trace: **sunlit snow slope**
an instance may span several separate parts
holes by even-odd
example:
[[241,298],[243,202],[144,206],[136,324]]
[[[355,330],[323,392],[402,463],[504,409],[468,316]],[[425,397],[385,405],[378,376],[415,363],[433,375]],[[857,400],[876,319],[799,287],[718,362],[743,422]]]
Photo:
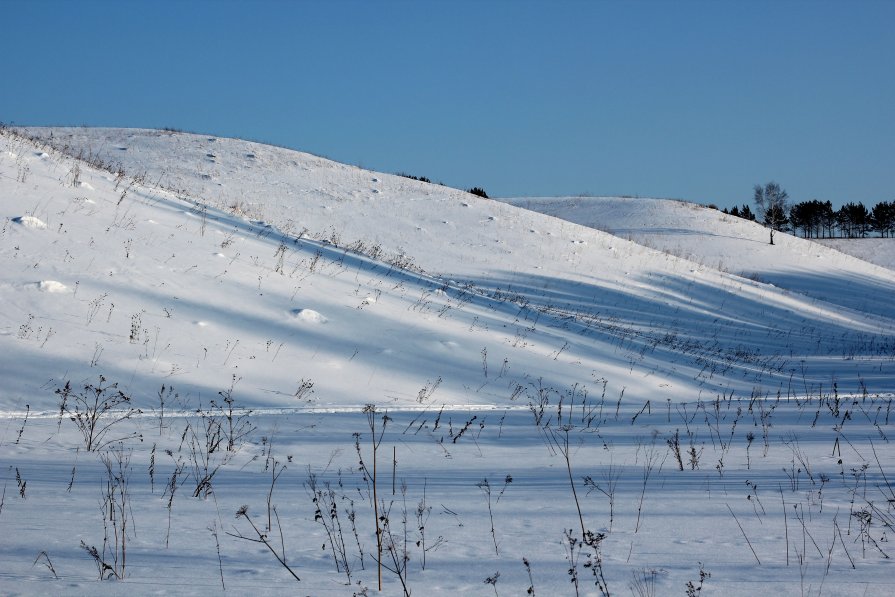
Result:
[[[730,391],[748,395],[754,390],[801,392],[836,382],[841,390],[892,391],[895,322],[891,300],[895,273],[810,243],[783,236],[772,249],[764,241],[765,230],[715,212],[675,203],[609,201],[578,224],[440,186],[355,168],[291,150],[212,136],[146,130],[60,128],[6,131],[0,139],[0,257],[4,266],[0,275],[1,408],[53,410],[53,389],[66,380],[80,381],[102,375],[125,386],[140,404],[153,404],[161,384],[175,384],[186,406],[210,400],[235,383],[240,402],[258,408],[344,408],[370,403],[411,406],[425,402],[484,407],[511,405],[520,388],[543,384],[561,388],[606,379],[615,394],[638,400],[688,400]],[[74,159],[78,154],[103,170]]]
[[636,198],[567,197],[506,199],[507,203],[608,232],[692,261],[701,266],[718,269],[772,284],[780,288],[843,307],[888,316],[892,314],[890,295],[895,286],[894,274],[870,263],[886,266],[894,265],[886,257],[891,251],[879,251],[878,259],[857,258],[841,253],[843,242],[827,241],[828,246],[782,233],[775,233],[775,245],[770,245],[769,231],[759,224],[726,214],[718,210],[680,201]]
[[868,238],[835,238],[813,239],[817,243],[880,266],[895,270],[895,243],[892,238],[866,237]]

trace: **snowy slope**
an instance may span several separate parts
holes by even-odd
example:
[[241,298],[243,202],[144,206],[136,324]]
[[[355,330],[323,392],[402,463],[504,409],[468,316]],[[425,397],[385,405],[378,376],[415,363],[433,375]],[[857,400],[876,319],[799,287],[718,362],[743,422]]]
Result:
[[815,242],[860,259],[895,271],[895,243],[892,238],[874,238],[849,239],[843,238],[819,239],[813,239]]
[[[48,222],[44,231],[9,228],[32,252],[52,241],[52,255],[8,281],[7,339],[33,315],[32,329],[54,330],[49,342],[35,332],[31,349],[56,365],[51,375],[87,375],[94,352],[115,344],[117,377],[172,375],[196,393],[214,394],[223,370],[238,374],[246,400],[253,404],[289,406],[302,380],[314,380],[316,401],[334,405],[384,401],[413,404],[424,385],[441,377],[440,399],[453,404],[502,403],[517,384],[533,379],[576,380],[596,374],[636,395],[698,396],[701,392],[788,384],[794,370],[811,386],[828,385],[834,376],[848,389],[860,378],[882,392],[892,389],[878,362],[895,337],[889,291],[895,286],[893,274],[812,244],[785,237],[773,252],[762,243],[764,231],[747,223],[718,221],[718,213],[666,202],[617,204],[605,222],[655,221],[659,227],[644,232],[665,254],[611,235],[435,185],[357,169],[298,152],[246,142],[195,135],[132,130],[58,129],[29,131],[53,139],[51,144],[111,165],[120,162],[126,174],[117,188],[111,174],[83,172],[83,187],[65,186],[71,165],[26,154],[32,184],[53,184],[52,197],[8,209],[8,217],[31,214]],[[70,294],[41,293],[37,310],[27,290],[47,278],[67,285]],[[67,322],[41,321],[41,311],[68,296]],[[90,223],[103,226],[103,234],[80,235]],[[120,196],[133,175],[140,180],[122,201]],[[492,380],[505,361],[509,380]],[[398,274],[383,260],[413,267]],[[16,160],[6,159],[8,177],[15,178]],[[759,281],[716,270],[719,262],[726,268]],[[699,225],[712,233],[680,234]],[[319,312],[325,320],[308,320],[304,313]],[[621,236],[636,234],[631,227],[614,230]],[[97,267],[97,254],[112,260]],[[851,358],[830,360],[844,350]],[[380,260],[357,256],[350,247]]]
[[[159,588],[207,595],[225,587],[265,594],[289,592],[293,580],[262,545],[227,535],[248,528],[232,514],[244,503],[262,518],[276,461],[289,468],[278,488],[286,535],[307,594],[346,594],[375,586],[369,524],[358,530],[348,585],[308,494],[312,475],[331,485],[344,517],[351,507],[373,520],[367,472],[371,435],[362,405],[377,404],[376,425],[389,425],[384,441],[394,525],[402,508],[433,507],[429,541],[446,540],[428,554],[411,519],[412,583],[420,594],[509,592],[556,594],[570,585],[567,570],[576,556],[562,528],[605,532],[606,574],[615,594],[636,575],[652,569],[661,593],[680,593],[705,561],[725,595],[756,591],[753,558],[773,562],[765,572],[776,591],[797,588],[799,575],[847,594],[883,594],[892,585],[885,559],[871,549],[856,577],[847,560],[887,528],[882,522],[833,545],[835,581],[822,544],[803,567],[791,568],[783,511],[759,512],[757,478],[767,503],[778,486],[790,485],[786,500],[813,513],[812,531],[827,534],[853,520],[857,487],[887,496],[885,475],[895,455],[875,457],[868,439],[888,443],[895,362],[894,272],[782,234],[776,247],[767,247],[761,227],[675,202],[604,199],[496,202],[439,186],[347,166],[296,151],[205,135],[129,129],[29,129],[0,135],[0,300],[0,414],[4,495],[0,522],[12,537],[0,583],[3,592],[33,594],[60,592],[37,555],[46,550],[72,593],[118,593],[116,585],[91,582],[90,559],[74,539],[97,543],[99,485],[107,471],[59,410],[63,385],[116,383],[140,410],[119,426],[136,434],[123,444],[133,459],[134,506],[139,526],[132,539],[130,585],[143,595]],[[192,434],[210,420],[233,422],[217,409],[232,397],[255,432],[239,438],[205,495]],[[386,581],[387,594],[401,594],[404,578],[393,571]],[[684,456],[678,472],[671,440],[679,435]],[[579,517],[569,481],[588,502]],[[180,478],[181,494],[161,488]],[[590,593],[597,590],[579,555]],[[533,579],[520,562],[532,560]]]
[[769,232],[759,224],[725,214],[717,210],[682,201],[630,198],[571,197],[567,198],[530,198],[508,199],[507,203],[608,232],[692,261],[705,267],[717,269],[771,284],[791,292],[846,308],[888,316],[892,313],[889,295],[895,288],[895,277],[892,272],[818,243],[784,234],[775,234],[775,245],[769,245]]

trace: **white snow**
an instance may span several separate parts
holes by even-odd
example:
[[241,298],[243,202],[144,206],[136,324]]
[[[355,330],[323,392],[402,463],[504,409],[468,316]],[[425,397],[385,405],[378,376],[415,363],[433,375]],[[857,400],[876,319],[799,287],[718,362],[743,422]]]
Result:
[[[518,199],[512,205],[388,174],[369,172],[300,152],[237,140],[155,130],[54,128],[20,131],[125,168],[121,181],[81,162],[79,177],[93,188],[72,186],[73,158],[4,129],[0,149],[19,157],[0,161],[0,302],[0,493],[0,523],[5,534],[0,592],[8,594],[277,594],[342,595],[377,591],[376,531],[371,482],[374,441],[377,445],[377,510],[384,522],[384,594],[403,594],[402,579],[414,594],[576,594],[569,568],[577,571],[581,594],[599,595],[581,529],[601,533],[602,571],[611,594],[627,594],[635,577],[655,585],[654,595],[681,594],[706,569],[705,594],[890,595],[895,588],[891,558],[895,451],[891,450],[895,364],[895,271],[801,239],[779,234],[772,248],[762,227],[682,202],[614,198]],[[124,581],[99,582],[97,566],[81,541],[115,566],[113,541],[103,552],[104,510],[99,505],[113,451],[87,451],[73,410],[86,408],[98,385],[115,384],[139,411],[111,428],[129,462],[127,557]],[[242,507],[302,580],[297,582],[255,536],[248,518],[235,514]],[[400,561],[407,547],[406,576],[395,573],[392,552]],[[22,233],[33,217],[45,232]],[[103,420],[128,413],[120,403]]]
[[309,309],[296,309],[291,312],[295,318],[306,323],[319,324],[327,323],[328,319],[315,310]]
[[37,283],[37,289],[43,292],[54,293],[63,293],[69,291],[68,287],[64,284],[60,282],[51,280],[46,280]]
[[19,216],[11,218],[13,222],[29,229],[46,229],[47,225],[45,222],[38,218],[31,216]]
[[[835,238],[831,239],[814,239],[815,242],[860,259],[895,271],[895,243],[892,238],[858,238],[854,239]],[[819,253],[817,258],[823,258],[823,254]]]

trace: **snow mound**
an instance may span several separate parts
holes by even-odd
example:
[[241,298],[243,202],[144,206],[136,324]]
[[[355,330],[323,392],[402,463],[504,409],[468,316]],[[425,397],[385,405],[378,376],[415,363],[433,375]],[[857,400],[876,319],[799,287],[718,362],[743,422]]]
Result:
[[79,181],[74,184],[79,188],[81,188],[89,190],[94,190],[94,187],[88,183],[84,181]]
[[36,284],[38,290],[49,293],[63,293],[69,291],[68,287],[64,284],[57,281],[49,280],[44,280],[46,281],[41,281]]
[[320,313],[311,309],[295,309],[290,312],[298,320],[309,323],[320,324],[327,323],[328,319]]
[[30,229],[47,229],[47,224],[38,218],[31,216],[21,216],[12,218],[12,222],[23,226]]

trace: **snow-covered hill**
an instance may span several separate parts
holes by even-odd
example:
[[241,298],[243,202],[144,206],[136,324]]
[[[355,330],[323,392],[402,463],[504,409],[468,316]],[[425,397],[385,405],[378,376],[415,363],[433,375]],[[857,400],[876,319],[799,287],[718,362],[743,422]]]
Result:
[[[895,281],[893,273],[801,240],[783,236],[776,247],[767,247],[761,227],[676,202],[608,200],[592,206],[594,216],[575,225],[451,189],[350,167],[298,152],[241,141],[180,133],[105,129],[36,129],[27,131],[70,153],[124,168],[121,177],[84,168],[74,185],[71,160],[23,146],[5,158],[6,181],[27,178],[8,191],[7,217],[31,216],[46,222],[46,229],[32,229],[10,220],[4,254],[11,264],[5,275],[5,337],[29,363],[39,362],[45,379],[87,375],[101,363],[119,379],[138,380],[168,375],[195,394],[214,395],[222,376],[238,375],[244,400],[253,405],[292,406],[302,379],[314,381],[314,401],[325,406],[362,404],[370,400],[413,405],[423,386],[440,378],[439,397],[448,404],[501,404],[516,384],[543,377],[560,386],[598,374],[635,396],[692,397],[723,390],[788,385],[795,371],[801,385],[826,386],[834,376],[849,389],[860,379],[874,390],[892,390],[879,365],[895,338],[890,297]],[[6,401],[45,404],[21,377]],[[42,282],[58,282],[69,291],[49,293],[39,290]],[[602,221],[616,236],[591,228]]]
[[[197,558],[192,538],[209,523],[233,533],[230,508],[273,491],[269,467],[296,460],[307,475],[353,486],[339,494],[339,504],[371,503],[353,434],[372,434],[360,409],[370,403],[394,421],[386,438],[392,467],[412,483],[413,508],[427,490],[443,502],[435,528],[448,539],[442,568],[415,570],[421,593],[482,590],[492,562],[516,589],[527,581],[520,558],[538,554],[545,569],[536,590],[551,593],[567,584],[561,529],[586,522],[570,515],[569,480],[591,478],[580,490],[607,496],[614,461],[625,474],[626,505],[644,501],[636,479],[645,463],[671,469],[671,434],[687,432],[693,473],[677,493],[662,507],[666,520],[691,526],[712,552],[717,519],[683,522],[681,505],[752,479],[757,442],[789,442],[762,461],[770,492],[781,482],[780,468],[801,453],[794,435],[772,435],[770,420],[776,407],[783,429],[824,416],[823,451],[846,442],[828,431],[846,412],[839,398],[850,392],[864,401],[860,424],[888,441],[888,410],[895,387],[895,272],[783,234],[769,247],[764,228],[680,202],[623,199],[487,200],[457,190],[348,166],[300,152],[233,139],[166,131],[120,129],[34,128],[2,132],[0,139],[0,300],[0,409],[6,507],[0,506],[0,523],[26,538],[11,547],[17,567],[0,578],[4,590],[30,577],[24,571],[42,549],[66,564],[78,592],[93,592],[76,565],[85,553],[56,536],[46,545],[44,512],[78,511],[77,533],[90,533],[92,493],[107,469],[72,443],[79,436],[60,413],[67,390],[114,383],[140,411],[125,419],[146,441],[133,451],[134,466],[151,471],[136,495],[154,530],[131,544],[147,566],[134,583],[189,577]],[[197,515],[174,549],[194,563],[171,571],[157,552],[166,511],[160,486],[186,462],[180,478],[202,495],[201,462],[189,437],[210,420],[232,424],[243,414],[260,433],[241,439],[211,491],[227,518],[184,496],[182,509]],[[641,509],[620,511],[620,531],[605,521],[608,578],[623,587],[634,566],[665,568],[654,581],[680,592],[703,548],[673,570],[674,526],[655,525],[664,550],[652,559],[640,533]],[[194,592],[209,593],[224,585],[285,591],[277,566],[261,580],[247,571],[270,555],[265,549],[246,557],[233,537],[223,559],[201,563],[205,580]],[[345,592],[324,573],[338,556],[313,513],[296,514],[316,547],[292,529],[313,594]],[[501,486],[515,505],[507,511],[505,548],[484,526]],[[714,562],[724,588],[745,586],[751,554]],[[371,567],[369,529],[364,529],[351,565]],[[776,529],[759,543],[780,556]],[[24,593],[54,592],[37,576]],[[407,581],[394,571],[389,585],[394,592]],[[368,567],[349,582],[372,583]],[[594,483],[608,454],[609,477]],[[58,494],[58,483],[77,489],[71,498]],[[856,448],[862,463],[874,463],[865,447]],[[740,455],[725,461],[735,435]],[[563,452],[582,468],[575,478]],[[236,415],[219,410],[224,402],[237,405]],[[844,482],[836,498],[847,510]],[[774,581],[790,586],[781,568]],[[874,588],[886,572],[871,573]],[[530,542],[553,533],[544,545]]]
[[725,214],[718,210],[680,201],[633,198],[570,197],[566,198],[530,198],[508,199],[507,203],[608,232],[692,261],[704,267],[717,269],[773,285],[784,290],[845,308],[889,316],[892,312],[889,297],[895,287],[895,277],[887,270],[839,251],[841,244],[819,243],[784,234],[775,234],[775,244],[770,246],[768,229],[756,223]]
[[890,269],[895,270],[895,240],[888,238],[871,237],[854,239],[838,238],[812,239],[815,242],[868,262]]

